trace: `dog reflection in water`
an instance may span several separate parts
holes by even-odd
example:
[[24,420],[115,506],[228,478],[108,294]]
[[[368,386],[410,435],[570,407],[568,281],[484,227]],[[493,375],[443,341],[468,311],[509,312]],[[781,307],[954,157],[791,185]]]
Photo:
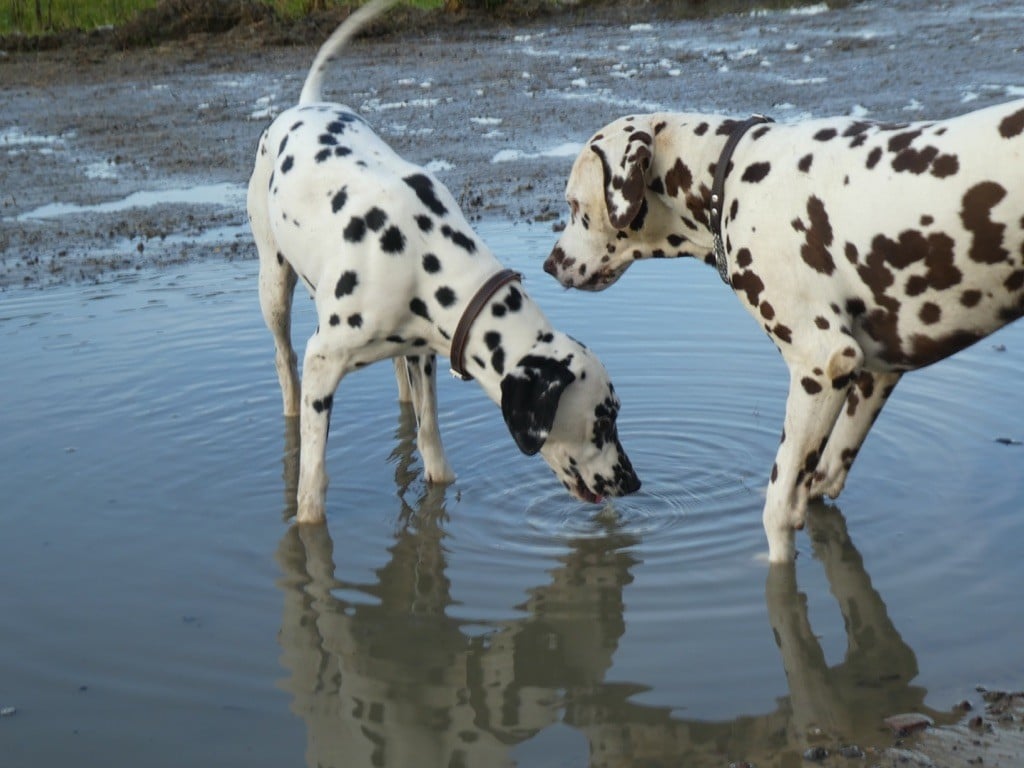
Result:
[[[308,724],[308,766],[501,766],[515,764],[513,749],[558,722],[583,734],[591,766],[620,766],[645,760],[654,765],[718,765],[745,760],[758,765],[799,764],[808,746],[855,742],[866,746],[885,738],[878,725],[889,715],[914,711],[941,722],[945,717],[924,707],[925,689],[910,684],[917,673],[917,658],[893,625],[837,510],[824,509],[809,518],[811,540],[841,611],[849,638],[843,661],[830,667],[808,619],[806,600],[798,591],[793,564],[771,566],[766,583],[766,607],[790,688],[773,712],[726,722],[683,720],[667,708],[637,704],[631,697],[648,687],[604,680],[626,629],[624,589],[633,581],[639,539],[609,526],[606,534],[572,541],[545,584],[530,590],[526,603],[499,612],[523,612],[521,620],[468,622],[451,617],[454,598],[446,560],[446,498],[444,489],[421,483],[414,455],[415,417],[410,407],[402,411],[392,455],[399,503],[399,528],[373,584],[348,583],[335,576],[333,544],[326,526],[290,526],[278,547],[285,607],[280,638],[294,710]],[[298,468],[286,459],[286,476]]]

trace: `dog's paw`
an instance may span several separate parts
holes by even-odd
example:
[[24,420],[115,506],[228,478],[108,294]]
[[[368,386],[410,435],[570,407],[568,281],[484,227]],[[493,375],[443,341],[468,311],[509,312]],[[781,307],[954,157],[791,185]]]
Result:
[[311,498],[300,494],[298,501],[295,517],[295,522],[302,524],[321,524],[325,522],[325,507],[323,497]]
[[455,473],[446,465],[439,468],[425,470],[424,473],[425,480],[430,484],[443,485],[451,484],[455,481],[456,477]]

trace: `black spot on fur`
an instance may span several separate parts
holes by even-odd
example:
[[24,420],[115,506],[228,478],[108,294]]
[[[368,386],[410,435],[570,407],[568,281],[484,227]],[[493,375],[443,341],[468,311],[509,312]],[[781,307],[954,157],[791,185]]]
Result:
[[341,276],[336,284],[335,293],[335,297],[338,298],[351,294],[358,284],[358,277],[356,272],[352,271],[346,271]]
[[454,291],[450,287],[442,286],[435,293],[435,297],[440,305],[444,307],[449,307],[455,302],[456,298]]
[[360,217],[353,217],[345,228],[343,235],[345,240],[354,243],[362,242],[366,232],[366,225],[364,220]]
[[443,235],[450,240],[456,245],[462,248],[471,254],[476,252],[476,244],[472,239],[460,231],[452,229],[449,225],[444,225],[441,230]]
[[365,216],[365,221],[368,228],[375,232],[380,230],[386,222],[388,217],[384,211],[377,207],[374,207],[369,210]]
[[411,300],[409,304],[410,311],[419,316],[425,319],[430,320],[429,312],[425,303],[420,298],[416,297]]
[[429,233],[433,228],[433,221],[429,216],[422,214],[418,214],[415,218],[417,224],[420,230],[425,233]]
[[332,198],[331,204],[333,213],[338,213],[344,206],[347,201],[347,188],[343,188],[336,193]]
[[422,263],[424,270],[428,273],[433,274],[439,272],[441,268],[440,262],[436,255],[429,253],[423,256]]
[[443,216],[447,214],[448,210],[441,202],[436,195],[433,183],[430,178],[423,174],[414,174],[402,180],[413,189],[420,201],[433,213],[438,216]]
[[386,253],[393,254],[401,253],[404,249],[406,240],[402,232],[396,226],[391,226],[381,235],[380,242],[382,250]]
[[363,323],[362,315],[358,313],[354,313],[347,318],[347,324],[352,328],[360,328]]

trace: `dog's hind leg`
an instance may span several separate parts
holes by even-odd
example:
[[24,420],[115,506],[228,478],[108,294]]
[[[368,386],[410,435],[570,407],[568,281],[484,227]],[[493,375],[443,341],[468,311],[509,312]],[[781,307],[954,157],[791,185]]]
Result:
[[809,498],[813,499],[826,495],[834,499],[840,495],[851,467],[868,433],[902,375],[899,371],[883,373],[861,371],[857,375],[846,396],[845,406],[838,417],[815,473],[815,477],[809,492]]
[[413,403],[413,398],[411,388],[409,367],[406,358],[401,356],[393,358],[394,369],[398,391],[398,401],[401,403]]
[[809,493],[817,477],[817,469],[852,382],[854,372],[860,368],[863,354],[852,338],[840,336],[824,364],[819,366],[802,364],[789,360],[790,383],[782,438],[771,473],[763,515],[763,521],[769,545],[770,562],[786,562],[794,557],[794,531],[803,528]]
[[295,271],[286,261],[275,254],[268,256],[262,252],[264,246],[260,246],[259,292],[260,304],[265,323],[273,335],[275,346],[275,365],[282,394],[283,412],[286,416],[296,416],[299,412],[300,385],[297,367],[297,357],[291,342],[291,317],[292,303],[297,277]]
[[291,340],[291,313],[294,290],[297,280],[296,272],[280,252],[271,225],[267,191],[272,171],[266,131],[260,140],[256,164],[248,185],[247,210],[259,259],[259,300],[264,321],[273,335],[276,351],[275,363],[283,400],[283,414],[294,417],[299,411],[300,388],[296,357]]
[[447,461],[441,439],[437,415],[436,358],[432,353],[405,357],[409,385],[418,424],[417,443],[424,465],[425,480],[432,483],[450,483],[456,478]]

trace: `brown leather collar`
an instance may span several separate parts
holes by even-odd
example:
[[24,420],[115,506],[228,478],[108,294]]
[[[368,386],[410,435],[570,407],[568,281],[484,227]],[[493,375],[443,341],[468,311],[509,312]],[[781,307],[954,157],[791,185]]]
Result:
[[459,321],[452,339],[450,355],[451,370],[452,374],[464,380],[469,380],[473,377],[465,371],[464,360],[465,346],[471,327],[486,304],[502,286],[515,280],[522,280],[522,274],[510,269],[503,269],[489,278],[478,290],[469,303]]
[[727,260],[722,237],[721,225],[722,211],[724,204],[724,182],[732,154],[743,135],[752,127],[759,124],[774,122],[772,118],[758,114],[754,114],[736,126],[731,133],[715,166],[715,173],[711,192],[709,225],[713,235],[717,269],[723,282],[729,285]]

